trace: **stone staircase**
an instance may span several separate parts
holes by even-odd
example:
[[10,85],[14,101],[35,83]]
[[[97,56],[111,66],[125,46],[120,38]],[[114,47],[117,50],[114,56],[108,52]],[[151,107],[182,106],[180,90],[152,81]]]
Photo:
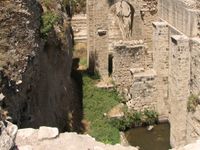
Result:
[[87,18],[86,14],[80,14],[82,15],[77,15],[73,16],[71,23],[72,23],[72,27],[74,32],[74,36],[75,42],[82,42],[86,43],[87,41]]

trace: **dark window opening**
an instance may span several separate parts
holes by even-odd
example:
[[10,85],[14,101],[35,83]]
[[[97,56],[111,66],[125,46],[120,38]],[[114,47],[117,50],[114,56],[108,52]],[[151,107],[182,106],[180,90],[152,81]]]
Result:
[[109,76],[111,76],[113,72],[113,55],[111,54],[109,54],[108,61],[108,70]]

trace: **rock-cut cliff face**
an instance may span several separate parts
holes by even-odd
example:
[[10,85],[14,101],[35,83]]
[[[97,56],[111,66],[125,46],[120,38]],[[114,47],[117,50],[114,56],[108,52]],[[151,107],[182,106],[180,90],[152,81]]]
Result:
[[[54,0],[56,4],[52,10],[45,6],[44,3],[39,4],[36,0],[11,0],[7,1],[0,1],[0,66],[1,72],[0,77],[0,101],[1,107],[9,112],[9,114],[12,118],[12,122],[22,128],[31,127],[37,128],[42,125],[58,127],[62,131],[71,130],[76,131],[80,131],[80,125],[82,114],[82,109],[81,94],[78,89],[76,81],[71,78],[72,54],[72,37],[69,23],[67,21],[63,7],[60,1]],[[46,11],[54,11],[59,16],[59,20],[57,22],[49,32],[48,36],[41,38],[41,17]]]

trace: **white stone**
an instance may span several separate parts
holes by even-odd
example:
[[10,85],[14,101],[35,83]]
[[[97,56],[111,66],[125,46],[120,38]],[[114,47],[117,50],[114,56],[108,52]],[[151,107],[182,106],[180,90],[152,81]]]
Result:
[[16,85],[18,85],[22,83],[22,80],[20,80],[16,82]]
[[5,97],[3,93],[1,93],[0,96],[0,101],[2,101]]
[[147,127],[147,130],[150,131],[155,127],[152,125],[151,125]]
[[14,139],[15,139],[18,128],[17,126],[12,124],[13,123],[7,122],[8,123],[7,127],[3,126],[1,127],[2,129],[0,130],[2,130],[0,138],[0,150],[8,150],[10,149],[14,146],[15,142],[14,144]]
[[37,130],[30,128],[26,128],[28,129],[22,129],[18,130],[17,137],[19,137],[23,139],[28,138],[34,134]]
[[24,145],[26,146],[19,146],[18,149],[21,150],[33,150],[33,147],[29,145]]
[[44,140],[49,139],[56,138],[59,134],[58,128],[44,127],[40,127],[38,133],[38,139],[40,140]]

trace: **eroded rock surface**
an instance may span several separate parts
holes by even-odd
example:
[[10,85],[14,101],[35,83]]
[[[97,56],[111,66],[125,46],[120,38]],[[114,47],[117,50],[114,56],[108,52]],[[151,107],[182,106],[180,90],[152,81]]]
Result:
[[12,124],[12,123],[5,121],[7,122],[2,122],[1,120],[0,125],[1,125],[0,128],[1,132],[0,130],[0,149],[3,150],[9,150],[15,146],[15,140],[18,128],[17,126]]
[[[38,128],[42,125],[57,127],[62,131],[70,130],[71,131],[81,131],[82,105],[81,98],[76,82],[71,76],[72,56],[72,35],[70,25],[67,19],[65,11],[62,7],[61,1],[57,0],[53,0],[49,6],[44,1],[28,0],[11,0],[9,1],[0,1],[0,71],[0,85],[1,101],[0,105],[3,109],[8,110],[9,114],[12,118],[12,122],[16,124],[21,128],[30,127]],[[47,37],[43,37],[40,31],[42,26],[41,21],[41,16],[48,11],[52,14],[59,16],[59,20],[54,24]]]
[[[41,127],[43,128],[37,129],[25,129],[19,130],[16,139],[16,144],[18,149],[21,150],[66,150],[64,149],[71,150],[137,150],[136,148],[129,146],[125,147],[118,144],[116,145],[109,145],[98,142],[93,138],[88,135],[80,135],[76,133],[62,133],[58,136],[54,138],[53,139],[51,135],[55,133],[54,132],[55,128]],[[47,137],[41,141],[39,138],[39,135],[42,129],[43,130],[48,128],[49,138]]]

